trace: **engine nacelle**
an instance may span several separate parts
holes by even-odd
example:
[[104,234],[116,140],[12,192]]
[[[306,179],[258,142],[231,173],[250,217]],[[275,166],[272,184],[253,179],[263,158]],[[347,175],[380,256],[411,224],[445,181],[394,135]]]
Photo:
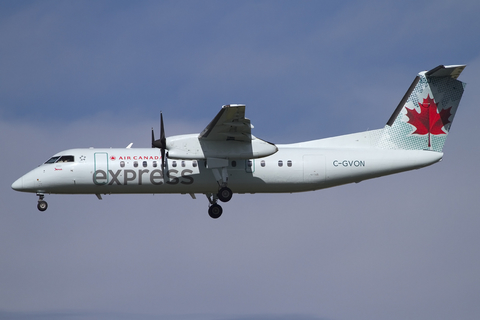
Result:
[[197,134],[192,134],[188,135],[182,135],[169,137],[165,140],[168,152],[168,157],[172,159],[180,159],[197,160],[209,158],[240,159],[253,159],[265,157],[273,154],[277,152],[278,148],[273,144],[257,138],[253,136],[251,141],[236,141],[234,140],[222,141],[203,139],[199,139]]

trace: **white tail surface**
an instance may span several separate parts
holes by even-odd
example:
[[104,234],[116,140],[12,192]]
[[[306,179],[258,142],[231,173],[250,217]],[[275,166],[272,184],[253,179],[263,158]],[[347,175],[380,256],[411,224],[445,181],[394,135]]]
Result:
[[464,90],[465,84],[457,79],[466,65],[459,65],[445,66],[441,65],[429,71],[420,72],[408,90],[384,128],[378,143],[378,147],[385,149],[424,150],[430,150],[441,152],[448,134]]

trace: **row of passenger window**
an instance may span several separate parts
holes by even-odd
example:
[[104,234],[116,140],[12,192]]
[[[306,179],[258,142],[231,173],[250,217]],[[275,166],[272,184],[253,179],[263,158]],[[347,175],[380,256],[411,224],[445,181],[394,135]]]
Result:
[[[183,160],[178,162],[174,160],[170,163],[172,167],[176,167],[180,165],[182,167],[186,167],[187,165],[187,161]],[[287,167],[291,167],[294,165],[293,164],[292,160],[287,160],[286,163]],[[284,161],[282,160],[278,160],[278,167],[283,167],[284,165]],[[194,167],[197,167],[198,165],[197,161],[193,160],[190,164]],[[247,160],[247,166],[251,168],[253,164],[252,160]],[[266,165],[266,161],[261,159],[260,163],[261,167],[265,167]],[[152,165],[154,168],[158,167],[158,161],[154,161],[153,160]],[[133,164],[134,168],[139,166],[139,162],[134,160]],[[232,167],[236,167],[237,166],[237,162],[235,160],[231,162]],[[144,167],[148,167],[148,162],[143,160],[142,165]],[[120,161],[120,165],[122,168],[125,167],[125,161]]]
[[[253,161],[251,160],[247,160],[247,165],[248,167],[252,167],[253,165]],[[292,167],[293,163],[292,160],[289,160],[286,162],[288,167]],[[265,160],[261,160],[260,163],[261,167],[265,167],[266,166],[266,162]],[[283,160],[279,160],[278,162],[278,166],[281,167],[283,167],[284,163]],[[232,167],[236,167],[237,164],[236,161],[232,161],[231,163]]]
[[[52,157],[44,163],[48,164],[52,163],[69,162],[74,162],[74,156],[66,155],[64,156],[60,156]],[[187,161],[183,160],[178,162],[174,160],[170,163],[172,167],[176,167],[179,165],[182,167],[186,167]],[[292,160],[287,160],[286,165],[291,168],[293,164]],[[197,167],[198,165],[197,161],[194,160],[190,162],[193,167]],[[266,161],[261,159],[260,163],[261,167],[266,167]],[[278,160],[278,167],[283,167],[284,164],[283,160]],[[253,164],[252,160],[247,160],[247,166],[251,168]],[[234,159],[231,163],[231,167],[236,167],[237,163]],[[152,164],[153,167],[158,167],[158,161],[153,161]],[[134,160],[133,165],[135,167],[139,167],[139,162]],[[143,160],[142,165],[144,167],[148,167],[148,162]],[[122,168],[125,167],[125,161],[120,161],[120,165]],[[205,163],[206,166],[206,162]]]
[[[287,163],[287,167],[292,167],[293,163],[292,160],[289,160],[285,163]],[[265,167],[266,166],[266,162],[265,160],[261,160],[260,163],[261,167]],[[247,166],[250,167],[252,167],[253,163],[252,160],[248,160],[247,162]],[[283,167],[284,163],[283,160],[279,160],[278,162],[278,166],[281,167]],[[234,167],[236,166],[236,162],[234,161],[232,161],[232,166]]]
[[[188,161],[181,160],[183,161],[179,161],[181,167],[186,167],[187,163],[186,162]],[[177,167],[178,163],[175,160],[171,162],[171,166],[173,167]],[[191,165],[194,167],[196,167],[198,166],[197,161],[193,160],[195,161],[191,161]],[[154,168],[158,167],[158,161],[154,161],[153,160],[152,165]],[[139,166],[139,162],[138,161],[134,161],[133,164],[134,167],[138,167]],[[147,161],[143,161],[142,164],[143,167],[148,167],[148,163]],[[125,167],[125,161],[120,161],[120,165],[122,168]]]
[[[292,167],[293,163],[292,160],[287,160],[286,165],[287,163],[287,167]],[[283,160],[278,160],[278,167],[283,167],[284,163]],[[261,160],[260,164],[263,168],[264,166],[265,168],[266,164],[265,160]]]

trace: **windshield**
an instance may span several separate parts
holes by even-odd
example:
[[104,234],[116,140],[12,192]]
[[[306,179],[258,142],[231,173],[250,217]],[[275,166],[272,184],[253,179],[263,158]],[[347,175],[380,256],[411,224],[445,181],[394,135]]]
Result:
[[54,163],[61,157],[57,156],[55,157],[53,157],[46,161],[45,164],[49,164]]
[[57,163],[74,162],[74,156],[70,155],[66,155],[62,156],[55,156],[46,161],[45,164]]

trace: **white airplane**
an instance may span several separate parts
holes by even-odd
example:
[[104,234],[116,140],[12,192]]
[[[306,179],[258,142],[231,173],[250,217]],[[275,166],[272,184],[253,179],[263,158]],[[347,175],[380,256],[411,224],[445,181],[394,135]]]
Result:
[[94,194],[100,199],[107,194],[145,194],[172,193],[189,194],[195,199],[195,194],[205,194],[209,201],[208,214],[214,219],[219,218],[223,211],[217,200],[228,202],[234,193],[286,193],[310,191],[351,183],[428,166],[441,160],[443,156],[442,150],[452,122],[464,90],[465,84],[457,79],[466,65],[441,66],[428,71],[420,72],[409,88],[385,126],[381,129],[291,144],[273,144],[257,138],[251,134],[252,126],[249,119],[245,118],[245,105],[233,104],[225,105],[205,129],[199,134],[178,135],[166,138],[162,115],[160,122],[161,139],[155,140],[152,128],[152,148],[131,148],[131,143],[127,148],[71,149],[57,153],[43,164],[24,175],[12,184],[13,190],[34,193],[39,197],[37,208],[41,211],[47,210],[44,194]]

